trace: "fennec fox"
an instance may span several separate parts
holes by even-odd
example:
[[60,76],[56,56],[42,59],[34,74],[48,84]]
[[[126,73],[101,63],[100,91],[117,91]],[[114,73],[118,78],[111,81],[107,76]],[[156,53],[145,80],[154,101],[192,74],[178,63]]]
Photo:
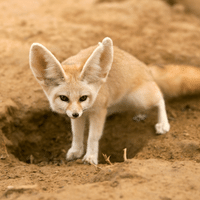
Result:
[[132,108],[147,109],[154,107],[158,107],[158,122],[155,126],[156,134],[163,134],[169,131],[170,127],[167,116],[163,96],[165,94],[172,97],[187,93],[193,93],[197,90],[200,90],[200,70],[194,67],[180,66],[167,66],[163,68],[155,66],[148,67],[144,64],[129,54],[118,48],[113,46],[112,40],[108,37],[96,46],[92,46],[69,58],[60,64],[58,60],[54,57],[50,51],[40,44],[36,43],[32,44],[30,51],[30,67],[35,77],[42,87],[50,103],[51,109],[58,113],[67,114],[71,119],[72,130],[73,136],[72,145],[66,156],[67,160],[71,160],[79,158],[83,155],[84,151],[83,141],[84,137],[85,118],[89,118],[89,133],[86,153],[82,161],[95,164],[98,164],[98,155],[99,141],[102,135],[104,125],[107,114]]

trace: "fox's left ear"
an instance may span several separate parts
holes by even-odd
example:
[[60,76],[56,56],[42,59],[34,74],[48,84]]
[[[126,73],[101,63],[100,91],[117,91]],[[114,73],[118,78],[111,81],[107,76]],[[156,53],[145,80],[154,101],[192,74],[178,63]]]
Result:
[[60,85],[58,84],[64,80],[64,73],[60,63],[50,51],[42,45],[38,43],[33,43],[30,49],[29,60],[30,67],[34,75],[39,83],[43,86]]
[[111,68],[113,60],[113,43],[111,39],[107,37],[103,39],[102,43],[99,43],[98,47],[96,48],[86,62],[81,73],[81,76],[82,80],[86,80],[89,83],[93,83],[101,81],[105,82]]

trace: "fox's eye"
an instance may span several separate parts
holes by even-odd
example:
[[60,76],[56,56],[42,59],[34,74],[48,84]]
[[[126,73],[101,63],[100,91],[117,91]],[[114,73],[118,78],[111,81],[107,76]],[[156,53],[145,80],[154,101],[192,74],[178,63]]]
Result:
[[84,95],[85,96],[80,97],[79,101],[82,102],[86,100],[88,96]]
[[69,98],[67,96],[61,95],[59,96],[62,101],[64,101],[69,102]]

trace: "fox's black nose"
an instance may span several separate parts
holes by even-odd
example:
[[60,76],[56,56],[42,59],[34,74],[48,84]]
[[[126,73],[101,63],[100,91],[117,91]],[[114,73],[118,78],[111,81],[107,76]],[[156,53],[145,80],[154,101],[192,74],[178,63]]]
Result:
[[74,113],[71,115],[75,118],[79,117],[79,114],[78,113]]

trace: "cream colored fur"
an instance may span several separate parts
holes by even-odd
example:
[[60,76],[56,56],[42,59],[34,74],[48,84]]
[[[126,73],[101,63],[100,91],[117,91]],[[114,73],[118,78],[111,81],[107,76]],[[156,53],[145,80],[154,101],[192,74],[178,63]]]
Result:
[[[83,143],[85,122],[88,117],[89,121],[89,133],[86,153],[83,159],[85,162],[97,164],[98,160],[99,139],[101,138],[106,117],[106,115],[114,112],[118,112],[137,108],[143,110],[154,107],[158,107],[158,123],[155,125],[156,133],[163,134],[169,131],[170,127],[166,114],[165,105],[162,93],[155,80],[159,79],[155,75],[159,70],[154,67],[149,68],[144,64],[132,56],[116,47],[114,47],[111,38],[105,38],[102,42],[97,45],[81,51],[80,53],[67,59],[61,65],[58,61],[45,47],[40,44],[35,43],[31,46],[30,53],[30,66],[34,75],[42,87],[50,103],[51,108],[56,112],[68,115],[71,119],[72,130],[73,136],[72,145],[66,156],[68,161],[79,158],[84,154],[84,148]],[[171,92],[164,87],[167,82],[161,84],[167,94]],[[63,95],[65,99],[63,101]]]

